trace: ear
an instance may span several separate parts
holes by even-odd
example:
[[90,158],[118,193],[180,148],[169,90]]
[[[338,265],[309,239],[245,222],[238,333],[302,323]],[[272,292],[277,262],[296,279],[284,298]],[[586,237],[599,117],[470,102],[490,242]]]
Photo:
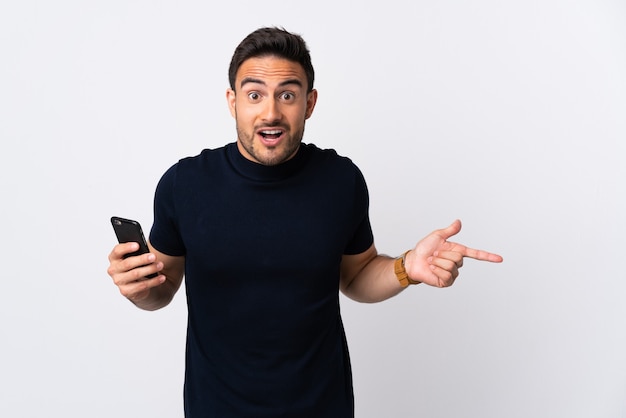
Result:
[[310,118],[316,105],[318,94],[317,90],[313,89],[312,91],[307,94],[307,100],[305,118],[306,119]]
[[235,101],[236,103],[236,95],[234,91],[230,88],[228,88],[226,92],[226,97],[230,112],[233,118],[237,117],[236,116]]

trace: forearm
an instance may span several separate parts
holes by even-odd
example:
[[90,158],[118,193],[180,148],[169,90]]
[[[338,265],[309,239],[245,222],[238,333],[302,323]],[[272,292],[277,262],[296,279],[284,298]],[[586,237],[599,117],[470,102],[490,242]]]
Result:
[[404,289],[400,284],[394,272],[394,259],[383,255],[376,255],[342,288],[342,292],[348,297],[358,302],[371,303],[380,302],[390,298],[398,294]]

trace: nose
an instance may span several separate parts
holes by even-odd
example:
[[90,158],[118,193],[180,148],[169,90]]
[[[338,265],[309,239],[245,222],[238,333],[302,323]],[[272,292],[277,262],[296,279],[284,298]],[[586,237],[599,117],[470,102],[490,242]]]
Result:
[[262,119],[265,123],[273,123],[281,120],[282,116],[280,109],[280,105],[277,100],[273,98],[270,98],[265,101],[265,105],[263,110]]

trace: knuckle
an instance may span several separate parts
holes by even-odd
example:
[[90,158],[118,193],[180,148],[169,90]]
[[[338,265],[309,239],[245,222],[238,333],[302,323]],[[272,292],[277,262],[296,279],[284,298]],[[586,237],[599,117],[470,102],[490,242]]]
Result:
[[126,286],[119,286],[118,288],[121,295],[125,297],[130,298],[132,293],[129,290]]
[[130,270],[131,276],[133,280],[138,280],[143,277],[140,273],[138,268],[134,268],[136,269]]

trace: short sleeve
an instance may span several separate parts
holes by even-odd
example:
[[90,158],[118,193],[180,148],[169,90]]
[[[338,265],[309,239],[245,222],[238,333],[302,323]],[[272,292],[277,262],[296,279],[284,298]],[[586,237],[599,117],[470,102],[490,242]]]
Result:
[[175,200],[177,173],[178,164],[175,164],[167,170],[160,180],[155,191],[154,204],[154,222],[150,232],[150,242],[153,247],[162,253],[173,256],[182,256],[186,254],[184,243],[180,235],[180,231],[176,216],[176,209]]
[[344,254],[351,255],[359,254],[370,248],[373,243],[373,234],[369,217],[369,196],[366,183],[362,173],[355,165],[355,178],[353,199],[354,199],[353,219],[354,223],[354,233],[352,238],[344,250]]

